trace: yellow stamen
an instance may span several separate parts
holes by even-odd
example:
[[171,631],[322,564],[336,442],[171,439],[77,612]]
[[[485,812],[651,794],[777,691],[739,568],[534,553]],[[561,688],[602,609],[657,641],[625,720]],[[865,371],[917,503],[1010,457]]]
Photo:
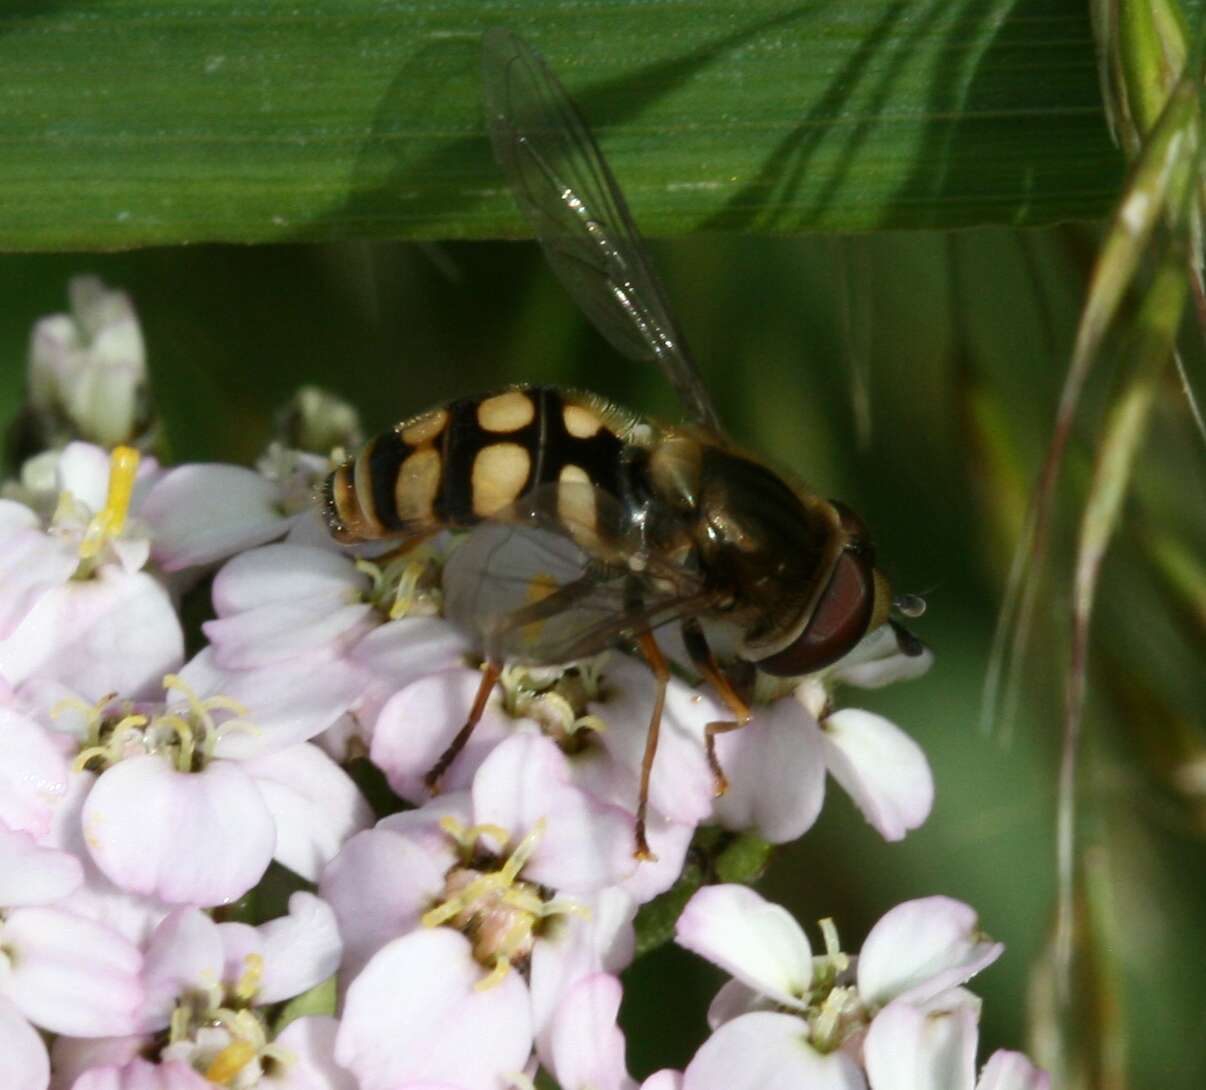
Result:
[[[423,915],[420,922],[426,927],[439,926],[458,915],[489,894],[505,892],[512,887],[518,874],[530,856],[544,830],[545,823],[542,817],[498,871],[479,875],[461,890]],[[481,832],[488,830],[505,845],[509,838],[504,830],[495,826],[474,826],[467,829],[450,814],[440,819],[440,826],[463,846],[474,843]]]
[[508,858],[498,873],[500,884],[506,887],[511,886],[536,849],[544,834],[547,824],[546,819],[541,817]]
[[237,981],[234,988],[234,994],[237,999],[249,1003],[258,993],[263,980],[264,962],[262,955],[255,953],[251,953],[246,956],[244,969]]
[[235,1040],[220,1051],[204,1073],[204,1077],[209,1081],[222,1086],[230,1086],[239,1073],[252,1061],[256,1058],[257,1051],[248,1041]]
[[[190,726],[177,714],[168,712],[156,719],[155,724],[162,723],[180,734],[182,742],[181,769],[190,767],[198,733],[203,755],[207,758],[212,757],[215,744],[225,734],[238,731],[254,734],[259,732],[259,727],[247,717],[251,714],[244,705],[230,697],[220,694],[201,699],[192,687],[176,674],[166,674],[163,680],[164,690],[180,692],[185,698],[193,722]],[[214,711],[226,711],[236,716],[219,725],[214,722]]]
[[174,732],[179,741],[179,753],[175,763],[178,771],[191,771],[196,745],[194,729],[190,723],[181,716],[173,713],[166,713],[156,717],[152,725],[156,728],[166,728]]
[[411,560],[405,567],[399,580],[394,596],[394,600],[389,609],[388,616],[392,621],[406,616],[413,606],[416,598],[419,581],[427,566],[426,561]]
[[96,757],[101,757],[107,761],[115,759],[120,756],[120,751],[126,735],[141,730],[149,722],[144,715],[131,714],[122,718],[113,729],[110,736],[104,744],[97,744],[82,748],[72,763],[72,770],[77,772],[84,770],[89,762]]
[[576,719],[571,726],[570,731],[572,733],[580,730],[591,731],[602,734],[607,732],[608,728],[606,722],[599,717],[593,714],[587,714]]
[[94,558],[108,539],[118,536],[125,526],[140,458],[139,452],[133,448],[125,446],[117,446],[110,455],[110,472],[105,506],[90,522],[79,548],[79,556],[85,560]]
[[474,985],[474,990],[481,992],[487,991],[497,986],[505,978],[511,967],[510,959],[503,955],[496,958],[494,966],[489,974],[477,981]]
[[478,839],[485,836],[494,840],[500,850],[505,847],[509,840],[509,835],[506,830],[497,825],[486,823],[466,827],[454,815],[445,815],[439,821],[440,828],[454,840],[463,853],[471,855],[475,849]]

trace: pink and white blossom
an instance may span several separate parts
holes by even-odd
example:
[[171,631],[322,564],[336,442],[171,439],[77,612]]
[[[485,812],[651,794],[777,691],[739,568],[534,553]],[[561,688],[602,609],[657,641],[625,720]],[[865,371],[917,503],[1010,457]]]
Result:
[[339,1069],[333,1058],[334,1019],[299,1019],[292,1029],[273,1038],[259,1009],[304,992],[331,976],[339,965],[341,946],[331,909],[311,894],[297,892],[289,901],[289,914],[256,927],[235,923],[217,923],[198,909],[177,909],[163,919],[148,940],[142,977],[144,996],[136,1017],[137,1036],[86,1040],[59,1039],[55,1047],[55,1069],[64,1086],[158,1086],[225,1085],[247,1090],[262,1084],[312,1090],[353,1090],[350,1074]]
[[[973,1087],[978,1001],[960,986],[999,956],[1003,948],[981,935],[973,909],[942,896],[907,902],[891,910],[872,928],[857,959],[841,953],[831,924],[825,924],[827,954],[815,958],[805,933],[786,912],[743,886],[712,886],[697,892],[675,926],[677,941],[726,969],[734,978],[717,996],[709,1015],[715,1031],[685,1070],[685,1090],[805,1085],[827,1088],[906,1090]],[[742,1057],[758,1057],[758,1063],[742,1065]]]
[[884,717],[853,708],[827,712],[827,693],[819,682],[805,682],[794,695],[755,707],[752,723],[717,738],[717,755],[728,779],[728,792],[716,801],[716,816],[723,826],[738,829],[753,828],[774,844],[794,840],[808,830],[819,815],[824,796],[826,770],[844,787],[870,824],[888,841],[898,840],[925,822],[933,801],[933,779],[927,760],[917,743]]
[[80,437],[109,446],[132,440],[146,421],[140,420],[140,405],[144,401],[147,378],[144,339],[132,304],[126,293],[109,289],[95,276],[74,276],[67,285],[72,314],[54,314],[38,321],[30,337],[27,397],[33,410],[63,417]]
[[8,1090],[47,1090],[50,1074],[50,1065],[44,1041],[15,1004],[0,994],[0,1084]]

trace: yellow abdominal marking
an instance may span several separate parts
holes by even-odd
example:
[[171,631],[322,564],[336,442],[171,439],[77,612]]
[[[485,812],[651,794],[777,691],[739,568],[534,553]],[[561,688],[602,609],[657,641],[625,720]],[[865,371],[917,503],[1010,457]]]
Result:
[[573,438],[592,438],[603,427],[602,420],[594,412],[582,406],[576,405],[565,405],[563,411],[563,419],[566,430]]
[[398,517],[404,521],[424,521],[430,519],[442,476],[442,459],[440,453],[431,447],[425,447],[409,455],[401,465],[395,484],[395,504]]
[[503,442],[484,447],[477,455],[472,466],[471,483],[473,511],[478,517],[489,518],[514,501],[519,495],[529,476],[531,460],[528,451],[518,444]]
[[90,560],[98,554],[106,540],[119,535],[125,526],[140,458],[139,451],[127,446],[117,446],[110,455],[110,472],[105,506],[92,519],[79,546],[79,554],[82,560]]
[[477,422],[484,430],[496,433],[508,433],[528,425],[535,417],[535,407],[530,397],[519,391],[511,391],[485,399],[479,405],[477,411]]
[[432,441],[442,432],[448,421],[448,412],[443,408],[430,411],[420,416],[399,429],[400,438],[408,445],[414,447]]
[[597,522],[597,507],[595,493],[588,474],[581,466],[567,463],[560,472],[557,498],[558,514],[563,523],[578,537],[577,530],[595,531]]

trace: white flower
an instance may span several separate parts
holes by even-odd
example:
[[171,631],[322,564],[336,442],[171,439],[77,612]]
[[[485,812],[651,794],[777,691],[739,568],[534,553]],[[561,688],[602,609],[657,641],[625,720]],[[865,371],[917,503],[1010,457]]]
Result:
[[717,737],[717,753],[730,789],[716,803],[716,817],[723,826],[736,829],[753,828],[774,844],[794,840],[808,830],[819,816],[824,797],[826,770],[845,789],[872,827],[889,842],[899,840],[926,820],[933,802],[933,778],[925,755],[915,741],[884,717],[852,707],[831,711],[831,689],[837,682],[876,687],[923,672],[933,660],[928,650],[915,657],[901,653],[890,630],[885,626],[868,637],[836,666],[804,680],[792,695],[753,707],[753,719],[746,727]]
[[[940,896],[911,901],[893,908],[872,929],[857,960],[840,952],[832,925],[825,925],[827,953],[815,958],[805,932],[786,912],[743,886],[713,886],[699,890],[676,923],[676,941],[724,968],[735,978],[718,993],[709,1015],[715,1031],[685,1071],[684,1090],[738,1090],[806,1085],[822,1090],[865,1090],[861,1051],[866,1040],[866,1072],[873,1090],[956,1089],[965,1073],[971,1090],[979,1002],[959,986],[998,957],[1003,948],[981,936],[975,912],[966,905]],[[876,1082],[876,1072],[900,1075],[907,1065],[892,1062],[906,1041],[916,1058],[911,1077],[922,1081]]]
[[31,406],[38,411],[65,417],[79,437],[108,446],[133,440],[147,423],[141,417],[146,399],[147,376],[142,332],[127,294],[107,289],[96,276],[77,276],[68,285],[72,314],[55,314],[39,321],[32,332],[29,354],[28,389]]

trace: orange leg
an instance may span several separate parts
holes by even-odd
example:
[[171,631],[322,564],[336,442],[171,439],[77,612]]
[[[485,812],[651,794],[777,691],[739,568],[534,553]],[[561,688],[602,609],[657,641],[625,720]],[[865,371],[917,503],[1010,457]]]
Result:
[[683,626],[684,641],[694,663],[703,677],[715,690],[735,717],[733,721],[715,721],[707,724],[705,730],[705,746],[707,759],[714,778],[714,791],[717,796],[724,795],[728,788],[728,781],[721,767],[716,751],[715,736],[740,729],[748,724],[752,717],[749,707],[737,692],[716,661],[707,643],[702,630],[697,623],[685,622]]
[[433,795],[438,793],[443,776],[466,745],[473,731],[483,714],[489,696],[501,673],[501,664],[489,660],[482,668],[482,679],[466,722],[456,735],[453,740],[424,778],[424,783]]
[[655,861],[656,857],[649,848],[645,829],[649,790],[652,768],[657,749],[667,686],[670,674],[667,664],[652,634],[647,632],[638,637],[638,645],[656,678],[657,688],[653,711],[647,732],[645,751],[642,762],[638,802],[635,826],[635,846],[634,857],[641,860]]

